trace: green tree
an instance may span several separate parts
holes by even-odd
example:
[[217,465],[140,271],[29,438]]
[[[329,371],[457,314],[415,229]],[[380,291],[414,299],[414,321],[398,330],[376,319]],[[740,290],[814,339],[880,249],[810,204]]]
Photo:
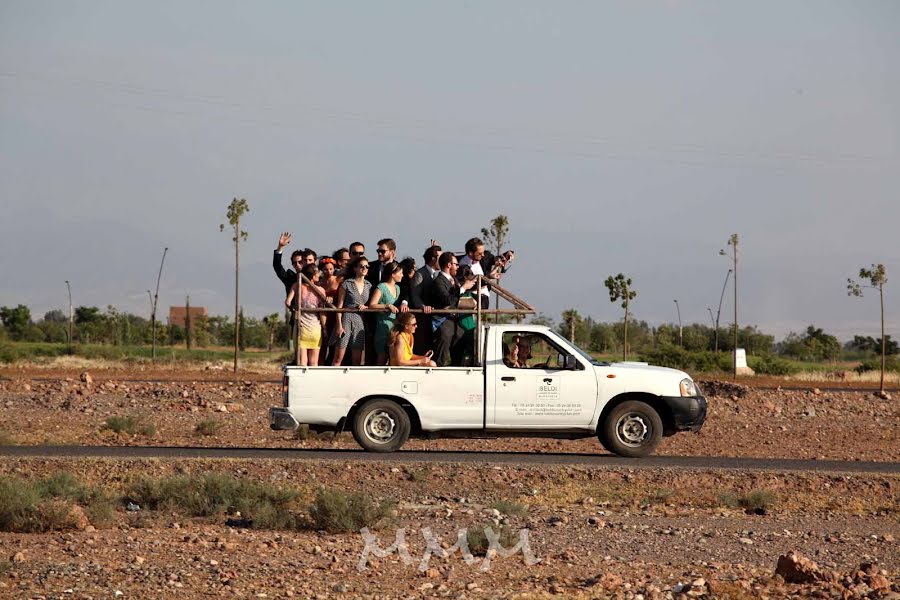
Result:
[[552,328],[554,325],[553,319],[549,316],[541,312],[534,314],[528,323],[535,325],[540,325]]
[[852,341],[846,343],[846,349],[869,353],[874,353],[878,352],[884,343],[887,355],[890,356],[900,353],[900,344],[896,341],[892,339],[891,335],[886,335],[884,342],[879,338],[874,338],[870,336],[863,336],[855,335]]
[[75,324],[80,325],[99,322],[102,318],[102,315],[98,307],[79,306],[75,308],[74,317]]
[[566,333],[570,341],[574,344],[576,343],[576,329],[581,322],[582,318],[577,310],[573,309],[564,310],[561,316]]
[[275,335],[280,324],[279,319],[279,313],[273,313],[263,317],[263,322],[267,329],[268,335],[267,343],[266,347],[268,352],[271,352],[274,344]]
[[0,307],[0,319],[10,336],[14,340],[22,340],[31,324],[31,314],[29,309],[26,305],[20,304],[13,308],[7,307]]
[[[234,309],[235,313],[234,334],[234,358],[233,369],[236,373],[238,366],[238,358],[240,339],[239,324],[240,320],[239,313],[239,252],[240,242],[247,240],[248,234],[240,228],[240,218],[250,210],[247,201],[243,199],[234,198],[228,207],[226,215],[230,226],[233,230],[233,240],[235,251],[235,304]],[[220,224],[220,231],[224,231],[226,226],[225,224]]]
[[242,306],[239,311],[238,322],[239,322],[238,331],[238,342],[240,351],[245,351],[247,346],[247,321],[244,317]]
[[779,346],[779,354],[803,360],[819,361],[836,359],[840,355],[841,347],[836,337],[826,333],[820,328],[810,325],[803,336],[791,332]]
[[860,268],[857,281],[848,277],[847,284],[848,295],[858,297],[862,297],[864,288],[878,289],[880,300],[881,334],[881,367],[880,388],[879,395],[885,396],[884,382],[886,363],[886,344],[885,329],[884,306],[884,286],[887,282],[886,270],[883,264],[872,264],[870,269]]
[[622,300],[622,306],[625,312],[624,317],[623,356],[623,360],[627,359],[628,351],[628,329],[629,307],[631,301],[636,297],[637,293],[632,287],[632,280],[620,273],[614,277],[610,276],[605,280],[605,285],[608,289],[611,302],[616,302]]
[[68,318],[62,310],[58,309],[53,309],[45,313],[43,317],[43,321],[47,322],[58,323],[68,323]]

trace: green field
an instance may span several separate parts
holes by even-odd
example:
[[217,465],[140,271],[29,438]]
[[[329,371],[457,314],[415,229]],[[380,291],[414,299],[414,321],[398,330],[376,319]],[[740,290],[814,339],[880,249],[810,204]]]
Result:
[[[152,360],[152,348],[148,346],[105,345],[97,344],[73,346],[71,354],[67,345],[59,343],[49,343],[13,342],[5,341],[0,343],[0,363],[10,363],[20,361],[29,361],[40,362],[67,356],[73,356],[85,359],[119,361],[141,363]],[[183,346],[158,346],[156,362],[190,363],[217,362],[233,360],[233,348],[196,348],[188,350]],[[291,359],[289,353],[283,351],[269,352],[258,350],[249,350],[239,353],[240,361],[269,362],[281,364]]]

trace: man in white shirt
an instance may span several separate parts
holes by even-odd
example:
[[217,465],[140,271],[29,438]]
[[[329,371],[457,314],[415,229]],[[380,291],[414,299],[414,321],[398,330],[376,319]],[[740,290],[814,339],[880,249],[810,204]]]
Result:
[[[476,237],[467,241],[465,245],[465,255],[459,259],[460,266],[467,265],[471,267],[473,274],[482,276],[485,284],[481,289],[481,305],[484,310],[490,308],[490,292],[487,284],[499,282],[500,273],[500,266],[495,264],[492,256],[486,256],[490,260],[485,261],[486,255],[483,241]],[[487,274],[485,268],[491,269]]]

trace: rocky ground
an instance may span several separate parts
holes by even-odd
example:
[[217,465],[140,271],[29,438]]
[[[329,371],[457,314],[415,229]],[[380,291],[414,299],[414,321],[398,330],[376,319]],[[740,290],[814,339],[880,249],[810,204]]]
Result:
[[[272,531],[225,525],[230,515],[191,519],[174,511],[127,511],[122,504],[109,524],[79,522],[77,529],[40,534],[0,533],[0,598],[208,597],[449,598],[535,597],[616,598],[772,597],[900,598],[900,475],[874,475],[612,469],[601,467],[537,467],[437,464],[390,466],[333,461],[23,459],[0,458],[0,476],[34,478],[64,471],[116,493],[135,477],[218,472],[301,489],[300,513],[320,486],[360,491],[398,502],[394,518],[375,531],[382,549],[392,543],[398,529],[405,529],[411,564],[395,554],[358,565],[365,545],[359,533],[334,534],[308,529]],[[68,379],[40,382],[34,373],[6,371],[0,383],[0,437],[5,444],[63,444],[304,447],[356,447],[349,436],[312,436],[305,439],[267,429],[266,410],[282,401],[280,386],[257,376],[238,381],[201,382],[206,373],[180,373],[176,384],[124,381],[118,373],[63,373]],[[900,461],[897,404],[865,392],[778,391],[706,383],[711,408],[706,425],[699,434],[680,434],[665,440],[658,454]],[[522,555],[494,558],[483,572],[483,556],[470,565],[459,555],[431,559],[420,572],[426,527],[451,546],[459,529],[487,526],[526,530],[536,563],[528,565]],[[598,441],[516,440],[410,440],[408,448],[603,453]],[[772,495],[766,509],[747,512],[729,500],[757,491]],[[107,426],[113,417],[136,417],[135,433],[115,432]],[[523,513],[505,512],[507,506],[523,506]]]
[[[390,468],[341,462],[313,463],[304,461],[8,459],[0,463],[0,474],[29,478],[63,470],[108,489],[120,489],[131,478],[220,472],[301,489],[308,500],[319,485],[349,489],[365,488],[372,496],[397,500],[396,516],[373,532],[381,549],[389,547],[402,527],[409,544],[409,563],[397,553],[360,562],[366,544],[359,533],[331,534],[314,530],[263,531],[225,525],[229,515],[194,520],[174,512],[119,509],[112,522],[99,528],[85,522],[74,531],[40,534],[0,534],[0,555],[10,559],[0,580],[0,597],[89,598],[136,597],[385,598],[606,597],[646,599],[710,597],[735,598],[786,597],[899,598],[900,476],[880,476],[656,471],[570,467],[527,467],[427,464]],[[458,554],[423,562],[426,527],[449,548],[460,529],[505,526],[516,536],[527,529],[531,555],[494,556],[488,565],[481,556],[470,565]],[[723,500],[757,490],[773,491],[771,504],[748,514]]]
[[[313,436],[299,441],[292,433],[274,432],[268,428],[267,408],[281,404],[281,384],[251,380],[212,382],[149,383],[112,379],[99,375],[74,375],[62,380],[42,381],[21,376],[0,381],[0,436],[18,444],[155,445],[258,447],[357,447],[350,436]],[[882,461],[900,461],[900,404],[876,397],[871,392],[763,389],[708,382],[709,416],[703,429],[699,434],[684,433],[665,439],[658,455],[729,456]],[[406,449],[431,449],[600,453],[604,452],[595,438],[574,441],[543,439],[471,440],[409,440]],[[117,433],[103,426],[112,417],[135,417],[144,433]]]

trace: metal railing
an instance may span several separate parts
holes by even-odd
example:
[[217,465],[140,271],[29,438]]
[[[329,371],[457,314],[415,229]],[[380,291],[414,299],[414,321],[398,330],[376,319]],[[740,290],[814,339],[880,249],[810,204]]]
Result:
[[[522,317],[536,313],[535,309],[529,304],[493,282],[487,284],[490,290],[516,307],[511,309],[483,309],[480,301],[485,278],[481,275],[476,275],[476,309],[432,309],[428,312],[423,309],[411,308],[406,311],[414,314],[453,315],[476,315],[475,365],[481,367],[483,348],[482,338],[483,332],[482,322],[485,315],[509,315]],[[306,276],[298,271],[296,295],[297,307],[292,309],[295,316],[295,325],[293,334],[295,350],[295,364],[300,365],[300,340],[301,330],[300,321],[302,313],[319,314],[344,313],[378,313],[391,312],[389,308],[337,308],[331,302]],[[302,288],[304,284],[321,300],[327,305],[323,308],[302,308]]]

